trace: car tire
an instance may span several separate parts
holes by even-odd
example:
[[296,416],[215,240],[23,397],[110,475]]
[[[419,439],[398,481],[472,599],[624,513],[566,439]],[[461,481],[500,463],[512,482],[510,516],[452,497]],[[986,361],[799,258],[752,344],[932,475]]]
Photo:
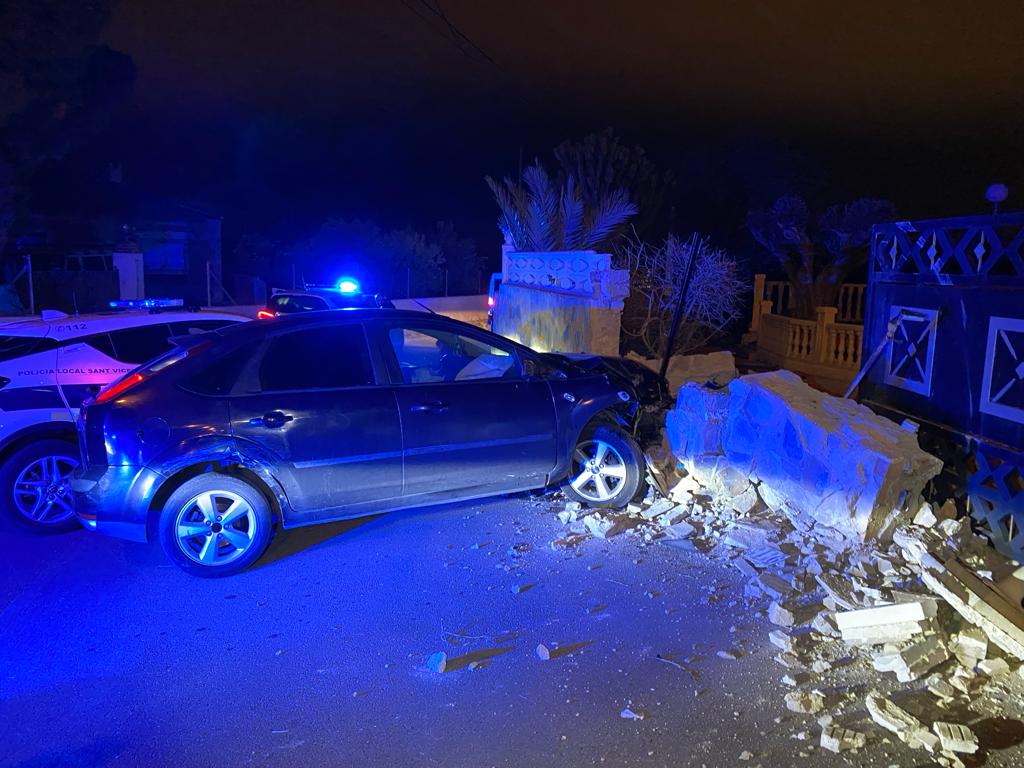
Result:
[[70,475],[80,462],[76,445],[70,441],[57,438],[46,438],[25,445],[10,455],[0,468],[0,513],[14,525],[24,530],[43,534],[68,532],[79,528],[80,524],[74,514],[74,498],[69,485]]
[[623,428],[613,425],[602,425],[585,430],[578,440],[571,457],[570,472],[562,490],[571,498],[594,508],[621,509],[643,492],[645,485],[646,467],[642,451],[634,439]]
[[273,535],[273,516],[269,502],[260,490],[244,480],[220,473],[207,473],[186,481],[170,495],[158,517],[158,536],[161,547],[169,560],[190,574],[213,578],[233,575],[248,568],[264,553]]

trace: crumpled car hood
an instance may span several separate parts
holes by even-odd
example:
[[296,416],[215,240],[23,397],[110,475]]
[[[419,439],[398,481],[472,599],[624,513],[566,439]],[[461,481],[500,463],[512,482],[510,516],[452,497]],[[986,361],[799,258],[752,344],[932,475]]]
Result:
[[618,357],[579,353],[544,353],[542,357],[564,368],[576,368],[588,373],[597,373],[605,375],[618,386],[628,386],[636,395],[639,403],[644,406],[664,406],[669,399],[667,382],[654,371],[636,361]]

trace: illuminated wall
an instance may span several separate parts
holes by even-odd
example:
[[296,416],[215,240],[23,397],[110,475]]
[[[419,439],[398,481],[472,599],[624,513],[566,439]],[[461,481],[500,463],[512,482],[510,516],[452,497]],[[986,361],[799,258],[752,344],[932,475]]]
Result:
[[628,294],[628,276],[625,271],[612,269],[609,255],[589,251],[530,253],[505,251],[503,262],[503,280],[494,311],[494,331],[540,351],[583,352],[618,355],[621,314],[624,299]]

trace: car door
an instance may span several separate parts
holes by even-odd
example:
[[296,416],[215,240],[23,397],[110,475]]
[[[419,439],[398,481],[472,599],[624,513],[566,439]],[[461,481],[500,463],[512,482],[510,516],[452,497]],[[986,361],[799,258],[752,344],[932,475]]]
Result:
[[379,326],[378,337],[387,358],[402,424],[406,495],[412,497],[453,491],[462,496],[530,488],[542,485],[555,464],[556,444],[555,413],[549,386],[545,381],[524,376],[521,362],[514,346],[482,331],[478,333],[462,325],[438,320],[394,320]]
[[388,386],[379,386],[362,324],[352,322],[318,325],[273,335],[247,375],[248,389],[231,398],[232,431],[240,441],[251,443],[260,455],[271,459],[299,522],[339,517],[372,504],[400,498],[402,489],[401,431],[394,396]]

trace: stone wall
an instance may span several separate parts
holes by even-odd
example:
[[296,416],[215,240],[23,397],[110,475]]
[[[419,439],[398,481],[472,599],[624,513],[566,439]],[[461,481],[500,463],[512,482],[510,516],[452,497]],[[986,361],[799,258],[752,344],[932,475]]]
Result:
[[813,389],[787,370],[738,377],[725,389],[713,390],[689,383],[680,389],[676,407],[667,418],[667,432],[674,453],[700,484],[711,487],[732,475],[759,483],[758,493],[773,510],[804,516],[848,538],[861,541],[886,537],[918,507],[916,501],[926,483],[941,470],[942,462],[919,448],[916,434],[850,400],[834,397]]
[[621,314],[624,299],[628,294],[628,274],[623,270],[612,270],[610,255],[587,251],[536,253],[506,251],[503,255],[503,280],[494,311],[493,327],[496,332],[540,351],[587,352],[611,355],[618,355]]

